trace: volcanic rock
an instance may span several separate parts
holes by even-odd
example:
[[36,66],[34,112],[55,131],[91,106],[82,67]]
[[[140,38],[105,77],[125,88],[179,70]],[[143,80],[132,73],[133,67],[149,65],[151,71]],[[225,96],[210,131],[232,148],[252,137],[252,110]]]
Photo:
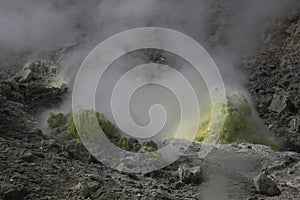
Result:
[[290,123],[290,127],[291,131],[300,132],[300,117],[298,117],[293,119],[292,119]]
[[270,177],[265,173],[263,172],[254,178],[254,183],[257,190],[259,192],[262,194],[270,196],[274,196],[282,194],[281,193],[280,189],[277,187],[276,183],[272,181]]
[[295,111],[295,105],[290,101],[288,97],[284,96],[276,95],[274,95],[270,107],[269,105],[269,110],[273,111],[274,112],[279,113],[279,114],[285,111],[288,111],[294,113]]
[[5,103],[7,100],[5,99],[7,98],[1,95],[0,96],[0,106],[2,107]]
[[[299,145],[294,145],[300,142],[300,134],[298,129],[297,131],[296,119],[300,117],[299,109],[300,107],[300,97],[299,93],[300,89],[300,81],[299,76],[300,62],[299,58],[300,52],[299,43],[300,45],[300,16],[299,13],[281,21],[281,22],[272,26],[266,33],[268,39],[265,42],[248,61],[245,61],[245,65],[249,71],[249,74],[253,74],[253,77],[249,79],[248,87],[260,116],[264,122],[276,136],[282,137],[287,143],[284,148],[290,150],[299,151]],[[262,77],[256,73],[263,69],[263,68],[268,71],[270,75]],[[270,104],[266,103],[266,96],[272,99]],[[268,108],[266,110],[264,106]]]
[[33,77],[33,73],[31,69],[25,69],[23,68],[14,78],[16,81],[21,82],[26,82],[30,81]]
[[289,173],[292,177],[292,179],[286,183],[288,184],[288,185],[299,190],[300,188],[300,162],[299,162],[293,166],[289,171]]
[[197,185],[202,183],[204,179],[203,171],[202,170],[200,166],[198,166],[190,168],[186,166],[182,166],[178,168],[178,175],[181,182],[196,184]]
[[95,181],[88,181],[84,183],[79,182],[79,183],[73,188],[77,194],[77,195],[82,197],[87,198],[91,197],[93,193],[95,193],[101,186],[99,182]]
[[26,195],[26,191],[25,187],[21,185],[3,184],[2,186],[1,184],[0,190],[1,190],[0,194],[2,194],[3,200],[20,200],[24,199],[25,195]]
[[20,159],[26,162],[33,162],[35,160],[35,156],[31,153],[26,153],[26,154],[20,157]]
[[0,81],[0,126],[2,130],[15,130],[28,131],[37,128],[37,120],[33,114],[37,113],[40,109],[49,108],[62,101],[62,97],[67,91],[65,84],[60,87],[54,87],[52,83],[56,82],[57,71],[53,72],[53,63],[50,61],[39,61],[37,62],[32,62],[25,65],[14,77],[14,79],[8,78]]

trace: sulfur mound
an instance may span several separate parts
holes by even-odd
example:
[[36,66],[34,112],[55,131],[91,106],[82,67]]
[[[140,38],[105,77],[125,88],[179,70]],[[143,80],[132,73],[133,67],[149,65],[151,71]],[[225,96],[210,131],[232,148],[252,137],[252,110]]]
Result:
[[[269,146],[273,148],[277,147],[276,143],[273,139],[268,137],[261,132],[253,119],[252,115],[252,111],[250,106],[247,100],[243,94],[236,92],[228,95],[225,104],[219,105],[221,104],[214,105],[213,103],[205,114],[203,118],[201,118],[200,127],[197,134],[196,141],[205,142],[207,138],[212,137],[217,138],[217,143],[225,144],[228,143],[248,143],[261,144]],[[219,135],[216,135],[216,126],[220,125],[217,120],[223,118],[225,118],[224,126],[221,129]],[[215,114],[214,120],[211,120],[211,113]]]
[[[47,121],[48,125],[47,132],[52,135],[56,135],[68,140],[73,140],[80,141],[80,137],[84,137],[86,133],[87,134],[91,134],[97,129],[99,125],[109,140],[117,146],[125,150],[135,152],[139,152],[143,153],[156,151],[158,148],[156,144],[152,141],[146,142],[142,144],[137,140],[132,138],[129,138],[121,134],[118,128],[111,122],[102,114],[93,110],[80,110],[78,115],[75,115],[75,120],[72,112],[66,113],[67,114],[61,113],[55,114],[51,112]],[[74,121],[76,121],[79,126],[80,131],[81,135],[79,137]],[[93,120],[96,115],[97,121]],[[81,125],[81,121],[82,122],[86,123]],[[88,127],[89,130],[84,130]]]

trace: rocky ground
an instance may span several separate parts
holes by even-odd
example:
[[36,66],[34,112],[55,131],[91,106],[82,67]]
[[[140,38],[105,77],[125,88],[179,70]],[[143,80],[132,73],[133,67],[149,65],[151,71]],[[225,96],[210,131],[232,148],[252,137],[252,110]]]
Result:
[[[46,135],[37,129],[35,115],[41,109],[46,108],[62,100],[63,96],[68,90],[64,84],[56,85],[55,75],[57,68],[53,63],[44,61],[28,64],[20,71],[5,78],[1,81],[1,133],[0,142],[1,152],[0,157],[1,161],[0,170],[0,199],[7,199],[297,199],[299,195],[300,181],[300,155],[292,152],[276,152],[264,146],[246,144],[234,145],[215,145],[212,152],[204,159],[200,159],[199,154],[203,144],[194,143],[189,149],[178,161],[163,169],[152,173],[136,175],[117,172],[103,165],[90,156],[82,144],[75,141],[63,140],[54,136]],[[185,143],[185,141],[175,141],[179,143]]]
[[[72,142],[64,142],[48,136],[43,135],[39,130],[30,132],[9,132],[1,135],[1,174],[0,178],[1,184],[1,199],[8,199],[297,199],[299,195],[300,155],[292,152],[274,152],[269,147],[245,144],[237,145],[223,145],[215,146],[213,151],[204,160],[199,158],[199,152],[202,146],[198,143],[193,144],[189,150],[175,163],[168,167],[158,171],[143,175],[123,174],[108,168],[92,159],[81,144]],[[271,177],[257,180],[257,186],[261,193],[256,190],[253,178],[258,175],[264,176],[265,172]],[[280,194],[281,196],[267,197]],[[267,186],[273,184],[275,188]]]
[[[0,199],[6,200],[33,199],[203,199],[299,199],[300,193],[300,154],[295,152],[300,150],[300,106],[299,85],[300,25],[300,16],[296,16],[274,26],[269,32],[269,37],[253,58],[246,63],[251,75],[248,86],[261,117],[275,135],[280,136],[287,141],[286,149],[294,151],[274,151],[265,146],[248,144],[228,145],[214,145],[211,153],[204,159],[200,159],[199,152],[204,145],[195,142],[180,159],[171,165],[158,171],[146,174],[126,174],[110,169],[92,158],[80,142],[63,140],[55,136],[47,135],[38,129],[36,115],[42,110],[53,106],[61,102],[68,89],[64,83],[58,84],[56,78],[58,68],[54,62],[44,61],[29,63],[20,70],[2,73],[0,84]],[[174,144],[187,142],[180,140],[176,140]]]
[[258,111],[265,123],[274,134],[287,140],[287,148],[300,152],[300,93],[300,81],[299,77],[300,67],[300,15],[296,15],[272,27],[269,31],[268,38],[258,51],[258,54],[250,60],[247,66],[251,75],[250,76],[248,87],[252,95]]

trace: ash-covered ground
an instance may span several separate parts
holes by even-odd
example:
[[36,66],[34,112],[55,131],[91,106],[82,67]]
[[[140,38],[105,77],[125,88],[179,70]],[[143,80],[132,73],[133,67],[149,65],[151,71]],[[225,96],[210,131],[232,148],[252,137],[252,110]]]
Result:
[[[237,144],[223,144],[213,145],[213,149],[205,159],[199,159],[199,152],[203,144],[194,142],[178,161],[161,170],[145,174],[121,173],[107,167],[95,159],[78,140],[69,140],[65,134],[47,134],[38,123],[40,114],[50,109],[57,109],[69,96],[71,92],[70,86],[61,81],[59,72],[64,66],[59,67],[61,56],[76,48],[76,44],[48,52],[36,52],[40,61],[27,62],[32,59],[32,50],[10,54],[12,57],[4,59],[5,70],[1,71],[0,90],[0,199],[143,199],[250,199],[299,199],[300,195],[300,85],[299,81],[300,35],[300,17],[299,12],[274,22],[266,32],[259,47],[244,56],[239,69],[248,71],[245,83],[250,93],[260,117],[273,136],[279,137],[281,150],[277,151],[266,146],[245,143]],[[221,42],[227,43],[223,40],[222,30],[226,28],[226,23],[222,23],[222,16],[227,16],[227,9],[217,12],[216,28],[212,30],[213,36],[209,35],[208,46],[213,46]],[[177,139],[175,143],[186,143],[186,141]],[[55,130],[60,133],[66,131],[59,129]]]

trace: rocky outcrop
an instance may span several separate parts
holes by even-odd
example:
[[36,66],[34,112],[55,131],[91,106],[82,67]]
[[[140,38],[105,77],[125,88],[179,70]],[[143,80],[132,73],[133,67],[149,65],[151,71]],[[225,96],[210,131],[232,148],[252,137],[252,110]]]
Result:
[[62,100],[63,95],[67,92],[67,88],[65,84],[57,84],[56,77],[58,73],[58,67],[53,64],[53,62],[47,61],[40,61],[38,62],[32,62],[27,64],[11,78],[0,80],[0,129],[3,133],[6,130],[17,130],[28,131],[37,128],[37,120],[35,116],[41,109],[50,108],[53,106],[57,106]]
[[[50,82],[40,79],[33,74],[24,78],[6,79],[1,82],[1,94],[0,103],[7,106],[0,108],[1,112],[3,132],[0,136],[0,199],[7,199],[220,199],[240,199],[265,197],[263,193],[256,190],[253,178],[266,170],[281,192],[277,199],[292,199],[299,196],[299,167],[300,157],[298,153],[284,152],[276,152],[265,146],[245,144],[233,145],[213,145],[213,151],[205,158],[200,158],[198,154],[208,146],[198,143],[193,143],[187,151],[174,163],[160,170],[144,174],[121,173],[107,167],[94,158],[78,140],[78,136],[72,125],[72,114],[51,114],[49,120],[49,134],[45,135],[39,130],[35,130],[36,124],[34,103],[24,92],[30,84],[39,89],[41,97],[39,106],[48,107],[52,102],[44,103],[49,91],[53,91],[58,97],[53,96],[47,100],[59,100],[64,93],[64,87],[55,87],[49,86]],[[143,152],[153,151],[160,147],[152,141],[143,144],[129,138],[125,138],[111,130],[116,130],[108,120],[99,116],[99,123],[108,135],[117,137],[116,144],[128,150]],[[184,140],[175,140],[174,144],[183,144],[188,142]],[[126,161],[133,158],[123,157],[123,163],[126,167]],[[21,95],[12,95],[11,90]],[[50,74],[45,73],[48,78]]]
[[63,81],[58,79],[59,67],[54,64],[53,62],[49,61],[40,61],[36,62],[31,62],[26,64],[14,77],[14,79],[19,88],[19,93],[24,96],[24,101],[33,111],[38,112],[42,110],[40,109],[50,108],[55,105],[59,104],[62,100],[63,94],[67,93],[67,84]]
[[267,126],[274,132],[274,134],[283,138],[287,141],[286,148],[291,150],[300,151],[300,134],[297,123],[298,119],[300,116],[300,97],[299,93],[300,89],[300,81],[299,77],[300,67],[300,62],[299,58],[300,52],[300,16],[299,14],[274,25],[267,34],[267,39],[262,47],[258,50],[257,54],[252,57],[247,64],[250,74],[252,74],[248,85],[249,91],[251,92],[256,105],[257,110]]

